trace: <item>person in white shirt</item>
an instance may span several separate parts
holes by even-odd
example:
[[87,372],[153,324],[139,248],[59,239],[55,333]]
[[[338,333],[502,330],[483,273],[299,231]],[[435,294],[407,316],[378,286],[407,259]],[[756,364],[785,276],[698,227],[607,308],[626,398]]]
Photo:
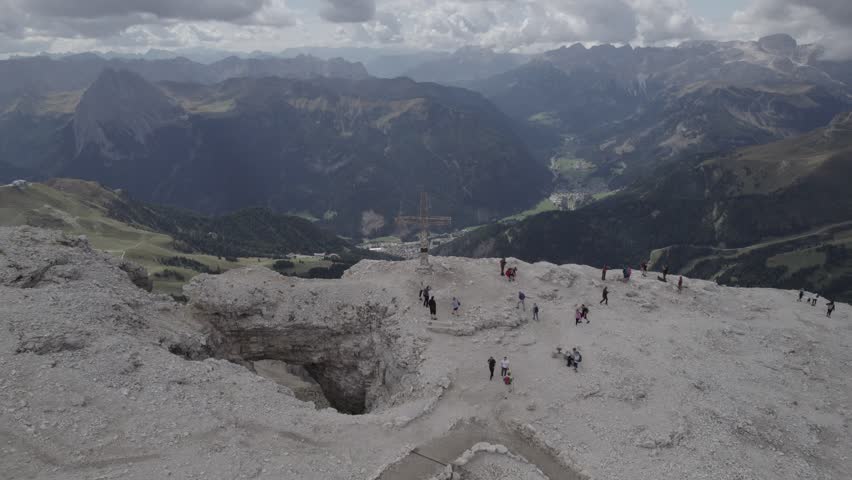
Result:
[[501,368],[501,377],[505,377],[509,369],[509,362],[506,356],[501,360],[500,364]]

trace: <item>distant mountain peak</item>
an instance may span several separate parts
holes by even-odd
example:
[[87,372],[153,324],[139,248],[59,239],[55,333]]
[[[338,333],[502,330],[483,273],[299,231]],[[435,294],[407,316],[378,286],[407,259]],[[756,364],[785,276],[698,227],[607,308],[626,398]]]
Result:
[[106,68],[83,95],[76,109],[74,123],[75,138],[78,152],[91,142],[104,146],[108,144],[107,136],[104,131],[105,126],[115,129],[119,129],[141,144],[148,134],[166,122],[176,119],[183,112],[163,92],[139,75],[130,71]]
[[765,52],[787,55],[792,54],[796,49],[798,45],[796,40],[791,35],[781,33],[783,34],[776,34],[763,37],[758,40],[758,44]]

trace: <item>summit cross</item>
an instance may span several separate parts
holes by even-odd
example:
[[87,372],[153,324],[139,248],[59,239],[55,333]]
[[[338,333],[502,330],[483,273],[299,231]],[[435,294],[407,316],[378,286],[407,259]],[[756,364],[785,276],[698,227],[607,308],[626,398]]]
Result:
[[420,227],[420,264],[417,270],[427,272],[431,271],[431,266],[429,262],[429,248],[430,244],[429,235],[429,226],[446,226],[451,224],[452,218],[447,216],[429,216],[429,200],[427,192],[421,192],[420,199],[419,216],[407,216],[399,215],[396,219],[396,223],[401,226],[406,225],[416,225]]

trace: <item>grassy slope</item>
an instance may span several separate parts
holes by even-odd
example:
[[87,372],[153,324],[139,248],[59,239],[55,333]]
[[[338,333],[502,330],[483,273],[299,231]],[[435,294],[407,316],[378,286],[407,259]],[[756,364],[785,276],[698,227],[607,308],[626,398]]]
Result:
[[225,270],[248,265],[271,265],[275,260],[263,258],[241,258],[235,263],[209,255],[181,253],[173,248],[173,237],[131,226],[108,217],[105,202],[115,197],[113,193],[82,181],[79,185],[88,186],[93,190],[85,192],[79,190],[75,192],[59,190],[43,184],[33,184],[24,190],[8,187],[0,187],[0,225],[9,226],[29,225],[40,227],[60,229],[71,235],[86,235],[94,247],[131,260],[147,268],[154,281],[155,290],[166,293],[179,293],[183,282],[169,279],[158,279],[155,275],[167,268],[179,272],[188,279],[199,273],[185,268],[165,267],[159,262],[160,258],[176,256],[186,257],[199,262],[213,270]]

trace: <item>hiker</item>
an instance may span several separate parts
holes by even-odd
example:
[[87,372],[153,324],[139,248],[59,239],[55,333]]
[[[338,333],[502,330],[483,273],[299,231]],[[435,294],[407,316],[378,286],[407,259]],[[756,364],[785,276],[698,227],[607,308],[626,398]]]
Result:
[[517,267],[513,267],[509,269],[511,270],[510,281],[516,281],[517,271],[518,270]]
[[538,321],[539,319],[539,306],[534,301],[533,312],[533,320]]
[[504,356],[500,363],[501,367],[501,377],[504,377],[507,373],[508,372],[510,363],[509,364],[508,358]]
[[431,287],[427,285],[423,291],[423,304],[424,308],[429,306],[430,294]]
[[500,273],[501,277],[505,275],[505,267],[507,262],[506,261],[505,257],[502,257],[499,263],[500,263]]
[[573,366],[575,373],[577,370],[579,365],[582,361],[582,356],[577,347],[574,347],[572,352],[573,362]]
[[513,392],[513,378],[510,371],[507,371],[504,377],[503,376],[504,383],[507,387],[507,392],[504,398],[508,398],[508,394]]
[[573,367],[574,365],[574,360],[573,353],[571,352],[567,352],[563,355],[566,361],[566,366],[569,367]]
[[608,265],[604,265],[603,269],[602,270],[602,275],[601,277],[602,281],[605,281],[608,268]]
[[508,267],[510,268],[506,269],[505,275],[508,281],[510,282],[514,280],[514,270],[512,267]]
[[626,281],[630,278],[629,277],[628,267],[623,267],[622,269],[623,281],[627,282]]
[[667,276],[669,272],[669,268],[668,265],[665,265],[663,269],[663,275],[662,277],[663,281],[667,281]]
[[798,296],[798,302],[802,302],[802,301],[804,294],[804,289],[802,288],[800,288]]
[[428,304],[430,312],[430,317],[433,319],[437,319],[437,308],[436,301],[434,296],[433,296],[429,299]]
[[830,319],[831,315],[835,309],[835,304],[833,300],[829,300],[827,304],[827,314],[826,316]]
[[452,315],[456,316],[458,315],[458,311],[461,305],[460,301],[455,297],[453,297],[452,302]]
[[487,362],[490,374],[490,379],[488,380],[493,381],[494,372],[496,363],[496,360],[492,357],[494,356],[490,356]]
[[627,265],[626,272],[626,279],[628,280],[631,278],[632,274],[632,267],[628,266]]
[[677,287],[679,293],[680,292],[681,292],[683,288],[683,277],[681,276],[680,275]]
[[643,262],[640,266],[642,272],[642,276],[645,277],[647,276],[647,269],[648,267],[647,262]]
[[608,287],[605,286],[602,292],[602,298],[599,304],[604,304],[608,305]]
[[811,301],[812,306],[816,306],[818,302],[819,298],[819,296],[820,295],[816,294],[815,295]]
[[580,308],[578,306],[575,311],[575,326],[580,324],[581,323],[580,321],[582,317],[582,312]]
[[585,318],[587,325],[589,322],[589,317],[588,319],[589,309],[584,305],[585,304],[581,305],[581,315],[584,320]]
[[523,292],[519,291],[518,296],[519,299],[516,308],[520,308],[523,307],[523,311],[525,311],[525,300],[526,296]]

